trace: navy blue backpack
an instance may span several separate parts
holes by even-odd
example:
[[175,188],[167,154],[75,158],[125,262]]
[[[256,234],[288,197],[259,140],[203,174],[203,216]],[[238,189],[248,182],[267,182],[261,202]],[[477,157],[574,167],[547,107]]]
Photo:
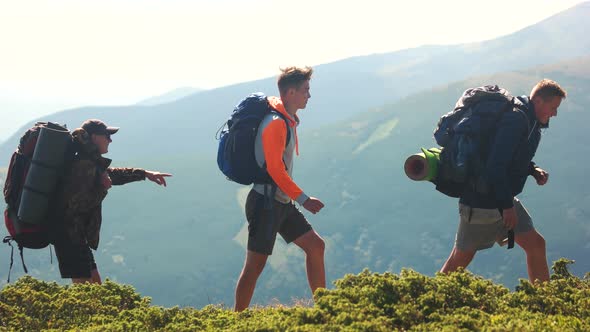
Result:
[[437,143],[443,148],[440,155],[439,173],[435,182],[439,191],[451,197],[460,197],[466,185],[471,185],[476,192],[485,193],[489,190],[488,185],[482,175],[487,158],[490,141],[494,138],[496,124],[504,112],[513,111],[520,111],[523,115],[523,121],[527,121],[526,116],[520,108],[525,106],[518,103],[516,99],[506,90],[494,85],[489,85],[466,90],[457,102],[454,109],[441,117],[434,132],[434,137]]
[[[259,167],[255,157],[255,142],[259,126],[265,116],[271,113],[276,114],[286,121],[285,117],[271,108],[264,93],[257,92],[250,95],[241,101],[234,109],[227,123],[223,125],[220,130],[217,160],[218,167],[226,177],[230,180],[240,184],[247,185],[254,183],[266,184],[273,182],[271,178],[264,167]],[[290,137],[290,133],[288,129],[286,144],[288,144]]]

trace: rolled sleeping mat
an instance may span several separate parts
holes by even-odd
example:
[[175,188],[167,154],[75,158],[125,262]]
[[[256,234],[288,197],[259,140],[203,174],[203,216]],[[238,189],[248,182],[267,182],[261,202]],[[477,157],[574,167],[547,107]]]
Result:
[[437,174],[438,169],[439,157],[441,150],[437,148],[425,149],[421,147],[422,153],[412,155],[406,159],[404,166],[405,174],[411,179],[417,181],[431,181],[435,179]]
[[46,218],[48,210],[50,198],[54,193],[57,182],[63,171],[65,155],[67,148],[71,141],[71,137],[69,131],[65,128],[50,122],[47,127],[41,127],[34,151],[33,156],[25,181],[18,211],[18,217],[24,222],[34,224],[41,224]]

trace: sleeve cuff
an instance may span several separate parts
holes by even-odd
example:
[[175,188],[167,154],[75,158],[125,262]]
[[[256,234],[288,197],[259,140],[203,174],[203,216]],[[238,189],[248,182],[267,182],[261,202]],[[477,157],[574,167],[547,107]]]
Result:
[[514,207],[513,198],[509,199],[511,200],[504,200],[499,202],[499,208],[503,209],[509,209],[513,207]]
[[301,205],[303,205],[305,201],[307,201],[309,199],[309,195],[308,197],[305,193],[303,193],[297,197],[296,202],[300,204]]
[[534,172],[536,165],[535,163],[531,161],[529,164],[529,175],[534,175]]

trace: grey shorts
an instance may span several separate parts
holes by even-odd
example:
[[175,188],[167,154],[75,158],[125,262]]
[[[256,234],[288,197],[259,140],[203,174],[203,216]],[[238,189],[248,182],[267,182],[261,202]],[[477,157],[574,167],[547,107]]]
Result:
[[271,211],[264,208],[264,196],[251,189],[247,199],[245,209],[248,226],[249,237],[247,246],[248,250],[267,255],[271,255],[278,232],[288,244],[313,229],[305,217],[297,207],[292,202],[288,203],[281,203],[275,200]]
[[[505,228],[502,216],[498,209],[488,209],[472,208],[466,205],[459,204],[460,224],[456,236],[455,245],[458,249],[463,251],[480,250],[490,248],[496,243],[502,245],[506,243],[508,230]],[[530,215],[519,199],[514,198],[514,206],[517,213],[518,221],[514,231],[515,234],[524,233],[534,229],[533,223]]]

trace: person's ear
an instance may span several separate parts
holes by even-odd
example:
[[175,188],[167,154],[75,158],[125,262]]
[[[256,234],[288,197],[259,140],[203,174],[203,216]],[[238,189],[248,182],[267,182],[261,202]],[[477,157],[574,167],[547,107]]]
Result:
[[531,101],[535,107],[542,105],[544,102],[543,98],[540,97],[540,96],[536,96],[532,98]]

